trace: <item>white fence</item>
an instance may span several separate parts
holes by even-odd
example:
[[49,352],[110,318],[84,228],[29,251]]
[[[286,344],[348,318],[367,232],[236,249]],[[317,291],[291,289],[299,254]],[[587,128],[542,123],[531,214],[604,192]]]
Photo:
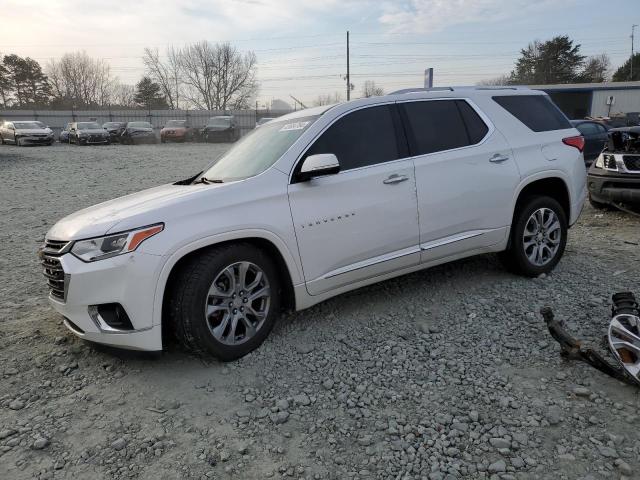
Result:
[[5,120],[37,120],[49,126],[57,135],[69,122],[80,121],[95,121],[100,124],[112,121],[149,121],[157,131],[164,126],[167,121],[176,119],[187,120],[187,124],[192,127],[203,127],[211,117],[222,115],[233,115],[242,135],[254,128],[257,120],[266,117],[277,117],[290,112],[288,111],[258,110],[240,110],[232,111],[210,110],[147,110],[139,109],[136,110],[0,110],[0,121]]

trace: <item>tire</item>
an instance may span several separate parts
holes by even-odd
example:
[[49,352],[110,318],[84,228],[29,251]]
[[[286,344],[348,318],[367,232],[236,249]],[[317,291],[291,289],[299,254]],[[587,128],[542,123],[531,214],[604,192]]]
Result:
[[[568,229],[566,215],[562,207],[555,199],[545,196],[531,196],[519,202],[512,226],[508,250],[500,254],[500,258],[509,270],[518,274],[530,277],[535,277],[543,273],[549,273],[559,262],[565,250]],[[546,228],[538,229],[536,234],[535,225],[541,222]],[[536,252],[541,252],[537,257]],[[525,240],[525,228],[527,235]]]
[[[240,243],[213,247],[205,251],[182,266],[169,286],[167,310],[170,327],[179,343],[192,352],[201,354],[208,353],[223,361],[230,361],[240,358],[260,346],[269,334],[280,312],[280,281],[276,266],[264,252],[250,244]],[[259,295],[252,303],[239,280],[241,264],[246,266],[245,285],[257,281],[257,271],[261,272],[260,283],[250,290],[255,295]],[[246,306],[251,306],[251,312],[260,312],[262,317],[251,314]],[[230,284],[232,276],[237,287],[233,289]],[[207,308],[211,310],[210,317],[205,314]],[[252,325],[254,332],[250,332],[247,325]]]
[[599,210],[606,210],[611,209],[609,205],[605,203],[599,202],[595,200],[594,201],[590,194],[589,197],[589,202],[594,209]]
[[0,145],[4,145],[5,143],[3,138],[1,134],[0,136]]
[[22,146],[20,142],[20,141],[19,137],[14,137],[14,140],[15,146],[20,147]]

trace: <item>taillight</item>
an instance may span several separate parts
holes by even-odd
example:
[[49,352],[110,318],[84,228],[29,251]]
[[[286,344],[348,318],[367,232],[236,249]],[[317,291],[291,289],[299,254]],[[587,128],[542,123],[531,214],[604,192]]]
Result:
[[577,148],[581,153],[583,151],[585,143],[584,137],[582,136],[574,136],[572,137],[563,138],[562,140],[564,144]]

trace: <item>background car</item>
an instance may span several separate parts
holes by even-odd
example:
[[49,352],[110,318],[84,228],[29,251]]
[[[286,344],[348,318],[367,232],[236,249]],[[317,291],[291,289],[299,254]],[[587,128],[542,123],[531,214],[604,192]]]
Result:
[[266,123],[274,119],[274,117],[264,117],[258,120],[257,120],[255,128],[257,128]]
[[110,139],[112,143],[120,141],[120,137],[126,127],[126,122],[106,122],[101,126],[109,133]]
[[234,142],[240,138],[240,132],[233,116],[217,116],[209,119],[205,127],[200,132],[201,140],[207,142]]
[[160,130],[160,139],[162,143],[169,141],[173,141],[180,142],[189,141],[194,139],[194,130],[188,125],[186,120],[169,120],[165,126]]
[[610,129],[602,123],[590,120],[571,120],[571,124],[581,133],[585,140],[584,155],[585,164],[588,166],[600,155],[606,144],[608,138],[607,131]]
[[64,129],[60,132],[58,140],[61,143],[69,143],[69,134],[72,123],[70,122],[69,124],[68,122]]
[[18,146],[31,145],[52,145],[54,141],[53,131],[49,127],[38,121],[4,121],[0,127],[0,143],[10,143]]
[[140,121],[135,121],[131,122],[128,122],[120,137],[120,143],[132,145],[138,143],[158,143],[153,127],[150,122]]
[[95,122],[73,122],[70,127],[69,134],[69,143],[73,143],[78,145],[101,144],[110,144],[110,140],[109,133],[98,124]]

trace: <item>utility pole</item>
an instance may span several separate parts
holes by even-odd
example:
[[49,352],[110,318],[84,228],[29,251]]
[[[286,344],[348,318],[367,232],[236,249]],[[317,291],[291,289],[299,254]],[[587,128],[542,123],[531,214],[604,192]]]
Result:
[[633,79],[633,72],[634,52],[634,33],[635,29],[638,25],[633,23],[632,27],[631,40],[631,49],[630,70],[630,76],[629,80],[632,81]]
[[347,87],[347,101],[351,100],[350,99],[351,84],[350,81],[350,68],[349,47],[349,31],[347,31],[347,38],[346,36],[347,42],[346,46],[347,68],[347,73],[346,77]]

